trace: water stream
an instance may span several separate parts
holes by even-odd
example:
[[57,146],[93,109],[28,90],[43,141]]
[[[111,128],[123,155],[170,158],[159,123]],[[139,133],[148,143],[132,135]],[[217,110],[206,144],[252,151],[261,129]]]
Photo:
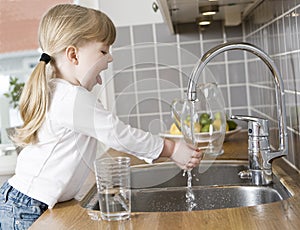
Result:
[[185,177],[185,173],[187,172],[187,177],[188,175],[187,182],[187,191],[185,196],[186,196],[187,209],[188,211],[192,211],[197,205],[194,201],[195,201],[195,196],[192,189],[192,175],[191,170],[188,170],[188,171],[184,171],[183,177],[184,175]]

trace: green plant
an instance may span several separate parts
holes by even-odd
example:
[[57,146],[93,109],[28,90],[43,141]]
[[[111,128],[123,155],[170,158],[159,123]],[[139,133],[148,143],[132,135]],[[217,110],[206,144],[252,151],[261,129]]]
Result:
[[4,93],[4,96],[10,99],[9,103],[14,107],[12,108],[17,108],[19,104],[18,103],[23,89],[25,84],[24,82],[19,82],[19,79],[16,77],[10,77],[9,84],[9,91],[6,93]]

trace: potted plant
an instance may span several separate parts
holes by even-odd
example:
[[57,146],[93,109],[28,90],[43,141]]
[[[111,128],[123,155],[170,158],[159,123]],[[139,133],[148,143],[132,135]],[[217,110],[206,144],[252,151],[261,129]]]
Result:
[[14,109],[18,108],[19,104],[19,100],[23,89],[25,84],[24,82],[19,82],[19,79],[16,77],[10,77],[9,82],[9,91],[6,93],[4,93],[4,96],[10,99],[9,103],[11,104]]
[[[19,113],[18,109],[19,107],[19,100],[23,89],[25,84],[24,82],[20,82],[18,78],[10,76],[9,81],[9,89],[7,93],[3,93],[5,94],[3,95],[9,99],[9,103],[14,111]],[[6,131],[9,138],[14,135],[15,131],[15,128],[19,126],[14,126],[12,127],[6,128]],[[16,146],[16,150],[18,154],[21,150],[21,147]]]

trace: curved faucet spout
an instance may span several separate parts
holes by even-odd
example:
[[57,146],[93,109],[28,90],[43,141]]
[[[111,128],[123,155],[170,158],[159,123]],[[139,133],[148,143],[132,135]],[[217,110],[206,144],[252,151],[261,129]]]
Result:
[[188,85],[187,98],[192,101],[196,100],[197,96],[196,93],[196,89],[197,83],[202,72],[207,64],[216,56],[226,51],[233,50],[241,50],[248,51],[252,53],[261,59],[268,67],[273,75],[273,79],[275,83],[276,101],[277,102],[278,118],[279,138],[280,142],[278,151],[281,152],[281,155],[287,155],[288,145],[287,137],[286,120],[285,102],[283,81],[281,77],[280,73],[275,65],[273,60],[263,51],[252,44],[246,43],[240,42],[242,43],[227,43],[221,44],[211,49],[203,55],[196,65],[191,74]]

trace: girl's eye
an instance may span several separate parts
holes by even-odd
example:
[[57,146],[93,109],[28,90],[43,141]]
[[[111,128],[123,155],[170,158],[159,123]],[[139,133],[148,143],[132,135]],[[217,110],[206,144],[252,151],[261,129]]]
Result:
[[102,54],[106,55],[108,53],[105,51],[101,51]]

